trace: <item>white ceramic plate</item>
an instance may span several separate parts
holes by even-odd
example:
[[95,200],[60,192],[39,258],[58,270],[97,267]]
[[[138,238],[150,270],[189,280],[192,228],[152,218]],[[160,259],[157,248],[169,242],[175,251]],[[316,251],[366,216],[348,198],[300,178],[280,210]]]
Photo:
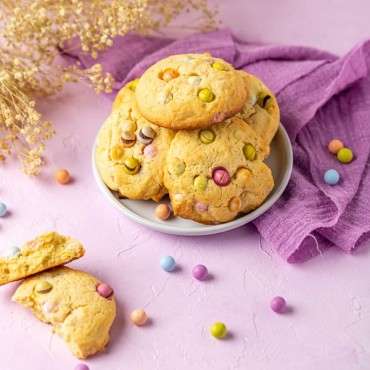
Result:
[[[286,187],[290,178],[293,164],[293,158],[291,144],[288,135],[281,124],[279,129],[271,145],[271,153],[266,162],[272,170],[275,183],[274,188],[268,197],[262,205],[253,211],[234,220],[226,223],[215,225],[205,225],[178,217],[172,218],[166,221],[161,221],[155,218],[154,213],[157,204],[153,201],[143,201],[124,199],[118,199],[103,182],[97,169],[95,161],[95,143],[92,154],[92,161],[94,177],[100,190],[113,206],[119,210],[124,215],[136,222],[158,231],[170,234],[190,236],[215,234],[231,230],[246,224],[250,222],[268,210],[279,198]],[[169,202],[168,198],[164,198],[163,202]]]

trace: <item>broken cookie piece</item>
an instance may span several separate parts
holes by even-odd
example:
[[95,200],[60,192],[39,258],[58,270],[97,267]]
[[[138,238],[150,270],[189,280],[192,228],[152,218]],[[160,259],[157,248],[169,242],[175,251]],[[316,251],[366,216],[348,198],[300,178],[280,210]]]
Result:
[[53,326],[54,332],[64,339],[73,354],[80,359],[84,359],[104,349],[109,341],[109,331],[116,315],[116,306],[113,291],[107,284],[101,282],[94,277],[84,272],[64,267],[58,267],[25,279],[13,295],[12,300],[17,302],[32,310],[36,317],[42,321]]
[[13,281],[19,280],[34,274],[57,266],[65,264],[83,256],[85,251],[81,243],[75,239],[61,235],[55,232],[48,232],[37,237],[33,240],[28,242],[20,249],[13,247],[9,251],[4,251],[0,256],[0,285],[6,284]]

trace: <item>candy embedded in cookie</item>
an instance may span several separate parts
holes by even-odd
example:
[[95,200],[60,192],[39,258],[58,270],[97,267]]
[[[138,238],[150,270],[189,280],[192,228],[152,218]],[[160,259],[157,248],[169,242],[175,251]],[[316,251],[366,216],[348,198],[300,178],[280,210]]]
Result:
[[150,121],[160,126],[175,129],[193,129],[206,127],[232,116],[241,110],[248,99],[247,91],[241,74],[234,69],[232,65],[221,59],[212,57],[208,54],[182,54],[171,56],[160,61],[153,65],[143,74],[138,83],[135,91],[138,107],[142,115]]
[[280,110],[276,99],[272,92],[256,77],[243,71],[238,71],[244,80],[245,86],[249,93],[249,98],[247,98],[246,102],[238,116],[251,126],[259,136],[261,138],[262,150],[266,157],[269,153],[270,149],[269,146],[279,126],[280,120]]
[[61,235],[55,232],[52,232],[43,234],[28,242],[21,248],[13,247],[0,252],[0,285],[6,284],[10,282],[22,279],[26,277],[53,267],[65,264],[83,256],[85,251],[81,243],[75,239]]
[[116,305],[112,288],[94,277],[84,272],[63,267],[59,267],[37,274],[24,280],[13,295],[12,299],[26,307],[31,309],[38,319],[53,326],[53,331],[63,338],[74,355],[79,358],[83,359],[103,350],[109,342],[109,331],[116,315]]
[[212,224],[230,221],[242,213],[248,212],[258,207],[272,190],[274,183],[271,171],[263,161],[262,145],[258,136],[253,129],[238,117],[234,117],[222,123],[213,125],[211,130],[179,130],[171,144],[167,157],[164,181],[169,193],[174,214],[186,218],[205,223]]
[[154,125],[141,116],[137,109],[134,92],[135,82],[127,85],[119,92],[113,105],[113,111],[101,128],[98,135],[96,153],[96,164],[102,179],[109,188],[117,192],[119,196],[133,199],[152,200],[159,201],[167,192],[163,182],[163,164],[174,133],[170,130]]

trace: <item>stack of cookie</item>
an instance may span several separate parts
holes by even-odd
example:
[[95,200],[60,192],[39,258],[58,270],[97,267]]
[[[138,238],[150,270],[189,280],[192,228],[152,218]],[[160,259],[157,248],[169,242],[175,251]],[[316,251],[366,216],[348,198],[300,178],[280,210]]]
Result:
[[64,267],[68,263],[83,256],[85,251],[80,242],[75,239],[58,234],[54,231],[39,236],[28,242],[21,248],[13,247],[3,253],[0,257],[0,286],[14,281],[23,280],[13,295],[12,299],[26,307],[31,309],[37,318],[44,322],[52,325],[55,332],[65,340],[73,354],[77,357],[83,359],[103,350],[109,342],[109,332],[116,314],[116,305],[112,289],[93,276],[84,272]]
[[221,59],[205,54],[183,54],[171,56],[160,61],[148,68],[140,78],[132,81],[122,88],[114,102],[112,112],[99,132],[96,151],[97,168],[105,184],[120,197],[158,201],[168,192],[175,215],[208,224],[227,222],[258,207],[273,189],[274,182],[270,168],[263,162],[270,152],[269,146],[279,126],[279,109],[276,99],[269,89],[257,78],[243,71],[234,70],[233,66]]

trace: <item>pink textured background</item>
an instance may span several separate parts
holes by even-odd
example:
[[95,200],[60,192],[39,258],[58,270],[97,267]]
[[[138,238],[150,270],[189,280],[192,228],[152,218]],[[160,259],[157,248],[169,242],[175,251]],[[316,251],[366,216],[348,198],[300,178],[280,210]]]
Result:
[[[72,265],[97,275],[115,288],[118,301],[118,317],[112,332],[112,341],[107,352],[87,361],[92,370],[171,370],[205,369],[222,370],[313,370],[365,370],[370,368],[370,249],[364,248],[351,257],[333,249],[303,265],[289,265],[279,259],[249,226],[220,236],[193,238],[167,236],[147,230],[126,219],[110,206],[99,192],[93,180],[90,163],[91,147],[98,128],[110,110],[110,102],[82,85],[67,89],[60,97],[44,102],[45,113],[56,123],[57,135],[48,149],[49,164],[40,178],[30,179],[20,173],[13,164],[6,165],[0,175],[0,199],[8,204],[12,214],[0,221],[0,247],[20,244],[45,230],[55,230],[78,237],[87,247],[87,255]],[[273,1],[220,1],[223,21],[246,40],[301,44],[321,47],[342,54],[355,43],[370,35],[369,11],[370,5],[367,0],[323,0],[301,1],[293,0]],[[15,285],[0,288],[0,370],[71,370],[77,363],[59,338],[51,334],[50,327],[40,323],[27,311],[9,301]],[[270,298],[277,294],[285,296],[294,309],[292,313],[282,316],[273,315],[268,306]],[[144,306],[152,319],[152,325],[142,328],[133,327],[127,320],[130,310]],[[208,326],[219,319],[228,325],[232,335],[226,341],[216,341],[208,335]],[[75,183],[65,187],[57,186],[51,177],[56,167],[68,167],[75,177]],[[214,277],[211,281],[201,283],[191,280],[191,267],[197,263],[205,263]],[[170,275],[159,269],[159,258],[166,254],[173,254],[182,269]]]

